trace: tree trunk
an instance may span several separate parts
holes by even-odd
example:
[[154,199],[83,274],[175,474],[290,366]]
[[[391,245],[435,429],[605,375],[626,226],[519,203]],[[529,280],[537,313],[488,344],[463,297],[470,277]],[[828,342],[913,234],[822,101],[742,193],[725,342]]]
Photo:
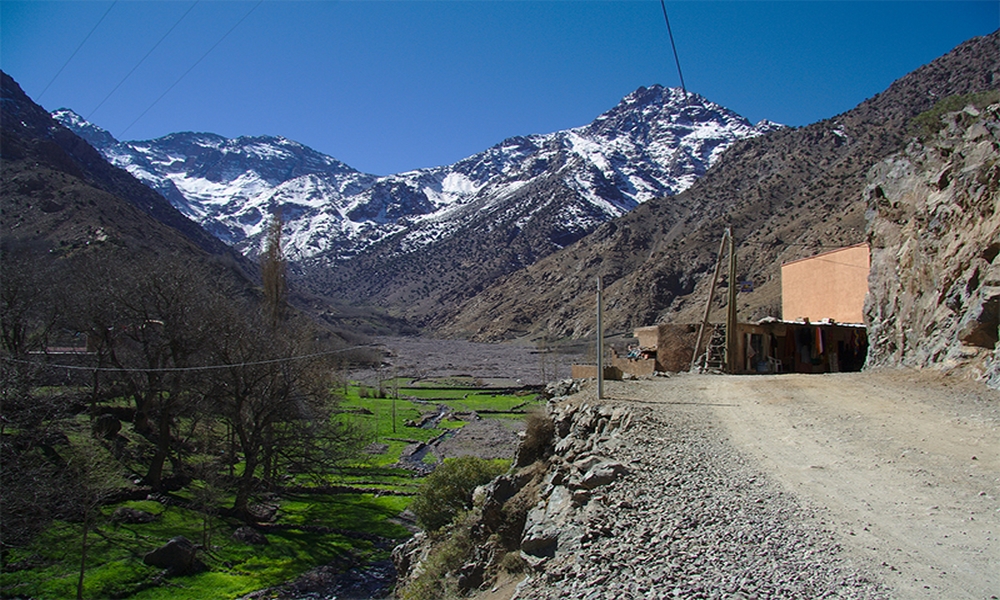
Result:
[[254,486],[254,474],[258,465],[258,461],[256,456],[256,452],[248,452],[244,447],[244,454],[245,464],[243,473],[238,481],[237,491],[233,506],[233,510],[243,518],[248,521],[250,514],[248,510],[249,499]]
[[265,432],[264,452],[262,466],[262,478],[269,490],[273,490],[274,485],[275,453],[273,442],[273,431],[269,426]]
[[79,575],[77,587],[77,600],[83,600],[83,589],[85,576],[88,545],[88,538],[90,510],[89,501],[84,508],[83,528],[81,548],[81,558]]
[[163,467],[169,453],[171,432],[170,429],[170,414],[165,410],[161,412],[159,423],[159,428],[156,452],[152,459],[146,478],[147,484],[159,491],[162,485]]

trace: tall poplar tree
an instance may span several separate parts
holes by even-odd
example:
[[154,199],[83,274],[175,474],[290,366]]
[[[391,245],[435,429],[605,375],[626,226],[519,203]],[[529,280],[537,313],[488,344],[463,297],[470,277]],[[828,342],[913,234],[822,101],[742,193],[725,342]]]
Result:
[[265,245],[261,258],[261,267],[265,306],[269,323],[272,328],[276,327],[284,316],[287,297],[286,270],[286,262],[281,245],[281,234],[283,226],[280,208],[273,214],[265,240]]

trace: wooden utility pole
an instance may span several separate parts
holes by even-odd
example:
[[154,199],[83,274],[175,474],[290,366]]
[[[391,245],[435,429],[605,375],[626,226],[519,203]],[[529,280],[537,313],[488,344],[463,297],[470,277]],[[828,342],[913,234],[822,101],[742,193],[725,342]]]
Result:
[[597,339],[596,343],[597,361],[598,395],[599,400],[604,398],[604,371],[603,348],[603,329],[602,314],[603,310],[602,303],[602,277],[598,275],[597,282]]
[[709,320],[711,308],[718,280],[721,273],[722,263],[727,240],[731,240],[731,230],[727,227],[720,242],[715,269],[711,284],[710,291],[706,305],[702,321],[699,328],[691,364],[691,370],[694,371],[697,366],[705,330],[709,325]]
[[730,251],[729,262],[727,311],[726,328],[726,369],[728,373],[735,373],[737,369],[736,361],[737,357],[736,349],[738,340],[737,323],[737,284],[736,280],[737,270],[735,243],[730,230],[727,230],[729,237]]

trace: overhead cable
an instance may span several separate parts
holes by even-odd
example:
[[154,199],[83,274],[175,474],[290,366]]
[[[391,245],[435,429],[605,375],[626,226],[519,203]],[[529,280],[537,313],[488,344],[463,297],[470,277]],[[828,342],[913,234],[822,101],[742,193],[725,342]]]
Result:
[[238,21],[214,44],[193,64],[157,98],[134,120],[117,136],[122,139],[127,131],[146,114],[168,93],[178,84],[227,37],[233,31],[264,2],[260,0]]
[[85,118],[89,121],[97,111],[123,84],[132,74],[150,55],[166,38],[177,26],[193,9],[197,5],[199,0],[196,0],[188,9],[170,28],[142,58],[101,101]]
[[687,102],[687,95],[686,88],[683,77],[674,39],[667,14],[664,0],[660,0],[663,13],[671,45],[681,84],[682,90],[684,95],[685,103]]
[[187,372],[227,369],[298,361],[341,353],[364,348],[377,347],[374,343],[335,350],[281,358],[239,363],[183,367],[143,368],[121,367],[89,367],[76,365],[44,364],[33,361],[3,357],[5,361],[14,363],[35,365],[41,367],[92,372],[123,372],[162,373]]
[[63,71],[69,63],[76,55],[86,42],[117,3],[117,0],[115,0],[85,37],[74,51],[37,97],[39,102],[49,88]]

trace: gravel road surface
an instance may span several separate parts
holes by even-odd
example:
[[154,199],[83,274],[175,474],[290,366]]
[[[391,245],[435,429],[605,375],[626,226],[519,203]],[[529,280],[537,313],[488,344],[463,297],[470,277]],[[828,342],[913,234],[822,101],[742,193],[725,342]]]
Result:
[[639,417],[616,458],[629,463],[632,475],[610,486],[603,501],[607,509],[593,516],[594,539],[582,549],[559,555],[518,587],[515,580],[479,598],[822,598],[997,598],[1000,591],[1000,394],[974,382],[953,379],[933,372],[889,371],[854,374],[754,376],[685,375],[645,381],[607,382],[608,403],[630,405]]

